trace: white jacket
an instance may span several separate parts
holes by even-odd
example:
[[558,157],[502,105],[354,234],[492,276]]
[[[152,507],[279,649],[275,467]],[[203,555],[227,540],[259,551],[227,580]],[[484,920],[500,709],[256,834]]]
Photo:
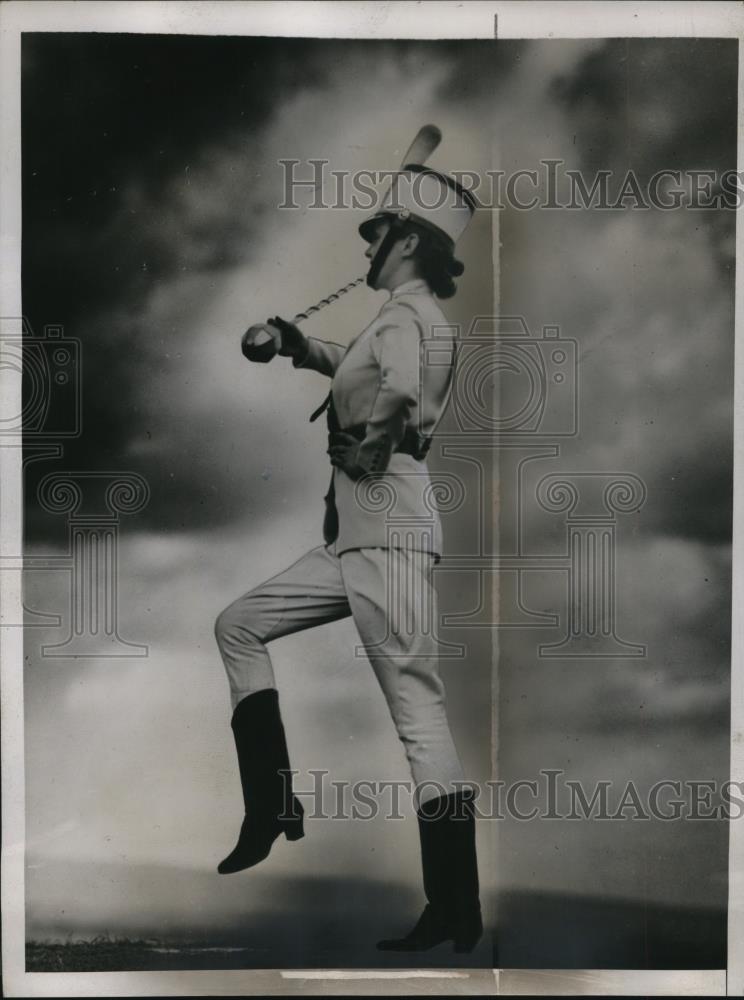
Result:
[[[332,549],[339,555],[347,550],[368,547],[395,547],[420,549],[442,555],[441,526],[425,462],[395,451],[407,427],[412,427],[425,437],[432,435],[446,406],[453,370],[455,337],[425,281],[414,279],[396,288],[375,319],[347,347],[309,337],[307,355],[294,361],[295,367],[312,369],[330,377],[333,403],[342,429],[366,424],[366,433],[358,451],[358,464],[373,474],[354,482],[343,470],[334,469],[335,498],[339,519],[339,535]],[[436,339],[435,364],[427,363],[422,341]]]

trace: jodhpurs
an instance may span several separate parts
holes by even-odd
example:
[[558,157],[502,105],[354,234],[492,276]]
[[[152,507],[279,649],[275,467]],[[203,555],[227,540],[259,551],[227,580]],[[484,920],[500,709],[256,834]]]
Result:
[[[219,615],[214,629],[229,681],[233,708],[248,694],[277,686],[266,645],[273,639],[352,615],[364,647],[383,692],[408,760],[414,784],[437,783],[450,793],[463,779],[463,772],[447,722],[443,684],[438,671],[438,654],[434,632],[437,604],[432,579],[433,555],[420,551],[374,548],[347,551],[338,556],[322,545],[307,553],[289,568],[236,600]],[[443,793],[433,784],[421,788],[421,802]]]

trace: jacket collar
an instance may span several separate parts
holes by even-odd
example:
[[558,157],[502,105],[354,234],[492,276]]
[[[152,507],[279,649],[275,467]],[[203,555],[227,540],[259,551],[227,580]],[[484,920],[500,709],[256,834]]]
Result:
[[404,294],[431,294],[428,286],[425,280],[419,278],[410,280],[396,287],[391,294],[391,298]]

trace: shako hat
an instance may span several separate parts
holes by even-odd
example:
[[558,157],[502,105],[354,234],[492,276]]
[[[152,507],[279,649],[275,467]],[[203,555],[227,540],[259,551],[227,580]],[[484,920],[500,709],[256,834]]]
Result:
[[368,243],[374,240],[377,223],[383,221],[415,222],[441,239],[451,251],[471,220],[477,204],[471,193],[460,185],[454,178],[418,164],[408,164],[395,174],[376,211],[359,225],[359,233]]

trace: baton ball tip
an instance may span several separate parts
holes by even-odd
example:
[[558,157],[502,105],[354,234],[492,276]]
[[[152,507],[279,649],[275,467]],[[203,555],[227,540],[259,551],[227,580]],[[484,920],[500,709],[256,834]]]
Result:
[[265,363],[271,361],[278,351],[275,336],[266,324],[257,324],[250,327],[243,335],[241,342],[241,349],[244,356],[252,362]]

